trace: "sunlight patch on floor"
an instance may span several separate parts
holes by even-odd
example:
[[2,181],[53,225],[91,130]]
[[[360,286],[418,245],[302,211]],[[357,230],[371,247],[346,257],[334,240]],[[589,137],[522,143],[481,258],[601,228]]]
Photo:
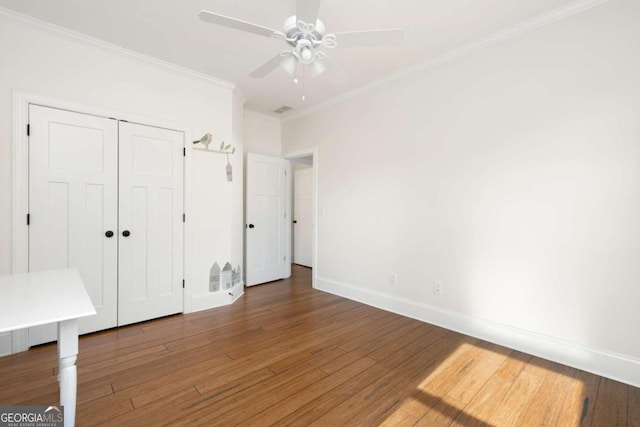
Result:
[[587,394],[579,371],[541,359],[535,359],[528,355],[470,338],[449,354],[417,384],[411,395],[398,403],[382,424],[388,426],[414,425],[419,426],[477,426],[484,427],[502,425],[578,425],[588,404]]

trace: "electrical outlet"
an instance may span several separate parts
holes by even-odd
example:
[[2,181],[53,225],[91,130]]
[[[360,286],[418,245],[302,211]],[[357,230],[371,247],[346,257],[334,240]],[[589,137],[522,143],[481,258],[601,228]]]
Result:
[[434,282],[434,291],[433,289],[434,294],[438,295],[442,295],[443,293],[443,286],[442,282],[441,282],[438,281]]
[[397,273],[390,273],[389,280],[389,284],[392,286],[397,286],[398,284],[398,280]]

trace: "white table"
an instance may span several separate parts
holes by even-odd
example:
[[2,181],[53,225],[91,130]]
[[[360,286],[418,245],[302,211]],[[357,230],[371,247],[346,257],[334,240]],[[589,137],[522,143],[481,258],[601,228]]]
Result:
[[75,418],[77,383],[77,372],[75,364],[78,352],[78,318],[97,314],[78,272],[73,269],[66,269],[4,276],[0,276],[0,333],[57,322],[58,326],[58,364],[59,370],[58,379],[60,391],[60,404],[64,406],[64,426],[74,426]]

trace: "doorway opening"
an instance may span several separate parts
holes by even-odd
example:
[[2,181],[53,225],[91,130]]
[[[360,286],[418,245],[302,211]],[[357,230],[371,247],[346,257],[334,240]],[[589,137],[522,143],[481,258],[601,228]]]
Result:
[[293,153],[284,157],[291,162],[290,204],[291,208],[291,267],[312,269],[312,283],[315,284],[316,270],[316,247],[317,243],[316,232],[317,168],[317,158],[316,149],[303,152]]

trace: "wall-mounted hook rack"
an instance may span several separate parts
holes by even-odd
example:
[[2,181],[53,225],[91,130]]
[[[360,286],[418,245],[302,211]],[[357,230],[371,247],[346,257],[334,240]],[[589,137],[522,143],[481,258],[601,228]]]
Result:
[[208,152],[211,153],[224,154],[229,155],[234,153],[231,151],[214,150],[210,150],[205,148],[193,147],[193,150],[198,151]]
[[209,150],[208,147],[212,140],[212,136],[210,133],[206,133],[200,140],[193,141],[194,146],[198,144],[205,147],[204,148],[198,147],[193,147],[193,150],[199,151],[203,151],[213,153],[226,155],[227,159],[226,172],[227,181],[230,182],[232,181],[232,166],[229,159],[229,155],[233,155],[236,149],[229,144],[225,145],[224,141],[221,142],[219,150]]

